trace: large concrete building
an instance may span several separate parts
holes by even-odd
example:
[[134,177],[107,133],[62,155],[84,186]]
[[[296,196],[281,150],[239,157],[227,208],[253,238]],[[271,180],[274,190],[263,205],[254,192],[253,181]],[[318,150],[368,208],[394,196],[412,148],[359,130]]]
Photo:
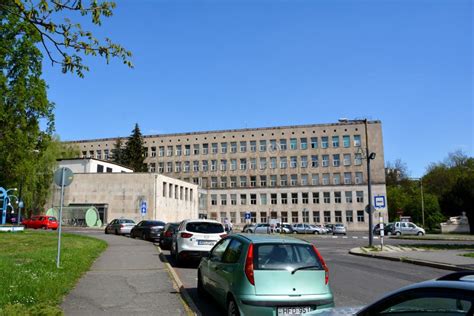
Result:
[[[245,223],[245,213],[250,212],[252,222],[265,222],[272,218],[280,218],[283,222],[333,223],[345,223],[349,230],[367,230],[368,215],[364,210],[368,203],[367,174],[365,155],[366,141],[365,134],[367,129],[370,152],[376,153],[376,159],[371,160],[371,179],[373,196],[386,196],[382,132],[381,121],[352,121],[339,121],[339,123],[198,132],[143,136],[147,152],[145,161],[150,172],[162,174],[200,186],[200,212],[209,218],[221,220],[227,217],[237,224]],[[79,148],[83,156],[109,160],[117,138],[71,141]],[[381,215],[387,220],[387,206],[381,206],[376,213],[377,218]]]

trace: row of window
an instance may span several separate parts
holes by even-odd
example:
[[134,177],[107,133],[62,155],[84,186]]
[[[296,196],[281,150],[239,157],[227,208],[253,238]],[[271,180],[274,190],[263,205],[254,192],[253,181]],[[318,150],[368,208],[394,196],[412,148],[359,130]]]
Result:
[[[316,137],[306,138],[291,138],[288,143],[288,139],[275,139],[255,141],[250,141],[210,143],[187,145],[180,145],[158,146],[158,153],[156,145],[146,149],[146,153],[152,157],[161,156],[179,156],[183,155],[188,156],[192,154],[194,155],[219,154],[235,153],[239,152],[244,153],[248,151],[252,152],[278,151],[284,151],[288,149],[293,150],[305,150],[309,148],[313,149],[322,148],[324,149],[329,147],[336,148],[342,147],[347,148],[351,147],[351,139],[350,135],[343,135],[341,144],[339,136],[332,136],[331,139],[327,136],[323,136],[320,140]],[[361,139],[360,135],[353,135],[353,147],[361,147]]]
[[193,196],[193,189],[192,189],[174,184],[165,182],[163,182],[162,185],[163,190],[162,195],[164,197],[173,198],[178,200],[189,201],[193,201],[194,197]]
[[[337,191],[333,192],[318,192],[286,193],[276,193],[244,194],[219,194],[210,194],[210,204],[214,206],[219,205],[225,206],[226,205],[265,205],[269,204],[274,205],[283,204],[281,205],[292,204],[320,204],[321,202],[324,204],[332,204],[330,203],[340,204],[344,201],[346,203],[353,203],[353,191]],[[364,195],[363,191],[355,191],[355,201],[358,203],[364,203]],[[257,200],[257,195],[260,198]]]
[[[186,161],[182,162],[178,161],[174,162],[170,161],[168,162],[148,163],[149,172],[169,173],[192,172],[224,171],[249,170],[258,170],[274,169],[299,168],[315,168],[319,167],[319,155],[312,155],[310,156],[301,156],[281,157],[270,157],[268,160],[266,157],[256,158],[251,158],[211,160],[202,160]],[[341,154],[332,154],[332,163],[331,165],[330,155],[321,155],[321,167],[330,167],[328,166],[338,167],[342,165],[347,166],[352,166],[352,154]],[[354,165],[358,166],[362,164],[362,156],[359,152],[354,155]],[[155,168],[158,164],[158,169]],[[343,159],[341,163],[341,158]]]
[[[281,212],[278,217],[277,212],[258,212],[251,212],[251,223],[261,222],[264,223],[269,222],[269,218],[281,218],[281,222],[288,222],[294,224],[303,222],[304,223],[340,223],[351,224],[355,222],[364,223],[366,215],[364,210],[357,210],[354,214],[354,210],[347,210],[343,212],[342,210],[338,210],[334,211],[306,211],[300,212],[296,211],[286,212]],[[210,219],[223,221],[226,218],[230,219],[232,223],[246,223],[245,216],[245,212],[210,212]]]

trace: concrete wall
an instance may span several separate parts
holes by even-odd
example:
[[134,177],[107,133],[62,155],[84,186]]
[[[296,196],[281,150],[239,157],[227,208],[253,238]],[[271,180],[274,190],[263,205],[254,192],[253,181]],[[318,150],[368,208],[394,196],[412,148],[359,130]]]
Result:
[[[100,160],[93,159],[87,158],[81,159],[68,159],[62,160],[58,162],[59,167],[66,167],[71,169],[75,173],[97,173],[98,167],[100,164],[103,168],[103,173],[110,172],[115,173],[128,172],[126,173],[133,172],[133,170],[113,163]],[[109,171],[106,171],[108,167]]]

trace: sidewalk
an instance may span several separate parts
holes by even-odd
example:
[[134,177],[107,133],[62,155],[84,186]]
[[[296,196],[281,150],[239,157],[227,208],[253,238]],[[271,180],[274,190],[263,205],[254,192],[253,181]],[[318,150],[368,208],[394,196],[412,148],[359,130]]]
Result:
[[354,248],[349,251],[349,254],[388,260],[405,262],[420,265],[436,268],[454,271],[469,270],[474,270],[474,258],[459,256],[461,254],[474,251],[470,250],[426,250],[409,247],[405,247],[386,245],[383,250],[369,251],[368,249],[360,247]]
[[120,236],[100,234],[95,233],[91,236],[105,240],[109,246],[86,274],[80,280],[76,286],[66,297],[61,306],[66,315],[188,315],[187,309],[184,304],[179,293],[174,287],[168,271],[160,259],[157,249],[152,243]]

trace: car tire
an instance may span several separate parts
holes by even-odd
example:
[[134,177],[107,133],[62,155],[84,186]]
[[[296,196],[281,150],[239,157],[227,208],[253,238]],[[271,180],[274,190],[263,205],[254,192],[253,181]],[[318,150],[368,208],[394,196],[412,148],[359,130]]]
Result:
[[395,234],[396,236],[400,236],[401,234],[400,230],[399,232],[398,230]]
[[142,239],[146,241],[147,240],[148,240],[146,236],[146,234],[147,233],[143,232],[141,238],[142,236]]
[[104,229],[104,233],[107,234],[109,234],[108,230],[106,229],[108,228]]
[[423,232],[421,232],[421,231],[416,234],[419,236],[423,236],[424,235]]
[[119,229],[115,229],[115,235],[119,235],[118,230]]
[[240,316],[240,313],[237,305],[234,299],[231,297],[228,302],[227,305],[227,315],[230,316]]

